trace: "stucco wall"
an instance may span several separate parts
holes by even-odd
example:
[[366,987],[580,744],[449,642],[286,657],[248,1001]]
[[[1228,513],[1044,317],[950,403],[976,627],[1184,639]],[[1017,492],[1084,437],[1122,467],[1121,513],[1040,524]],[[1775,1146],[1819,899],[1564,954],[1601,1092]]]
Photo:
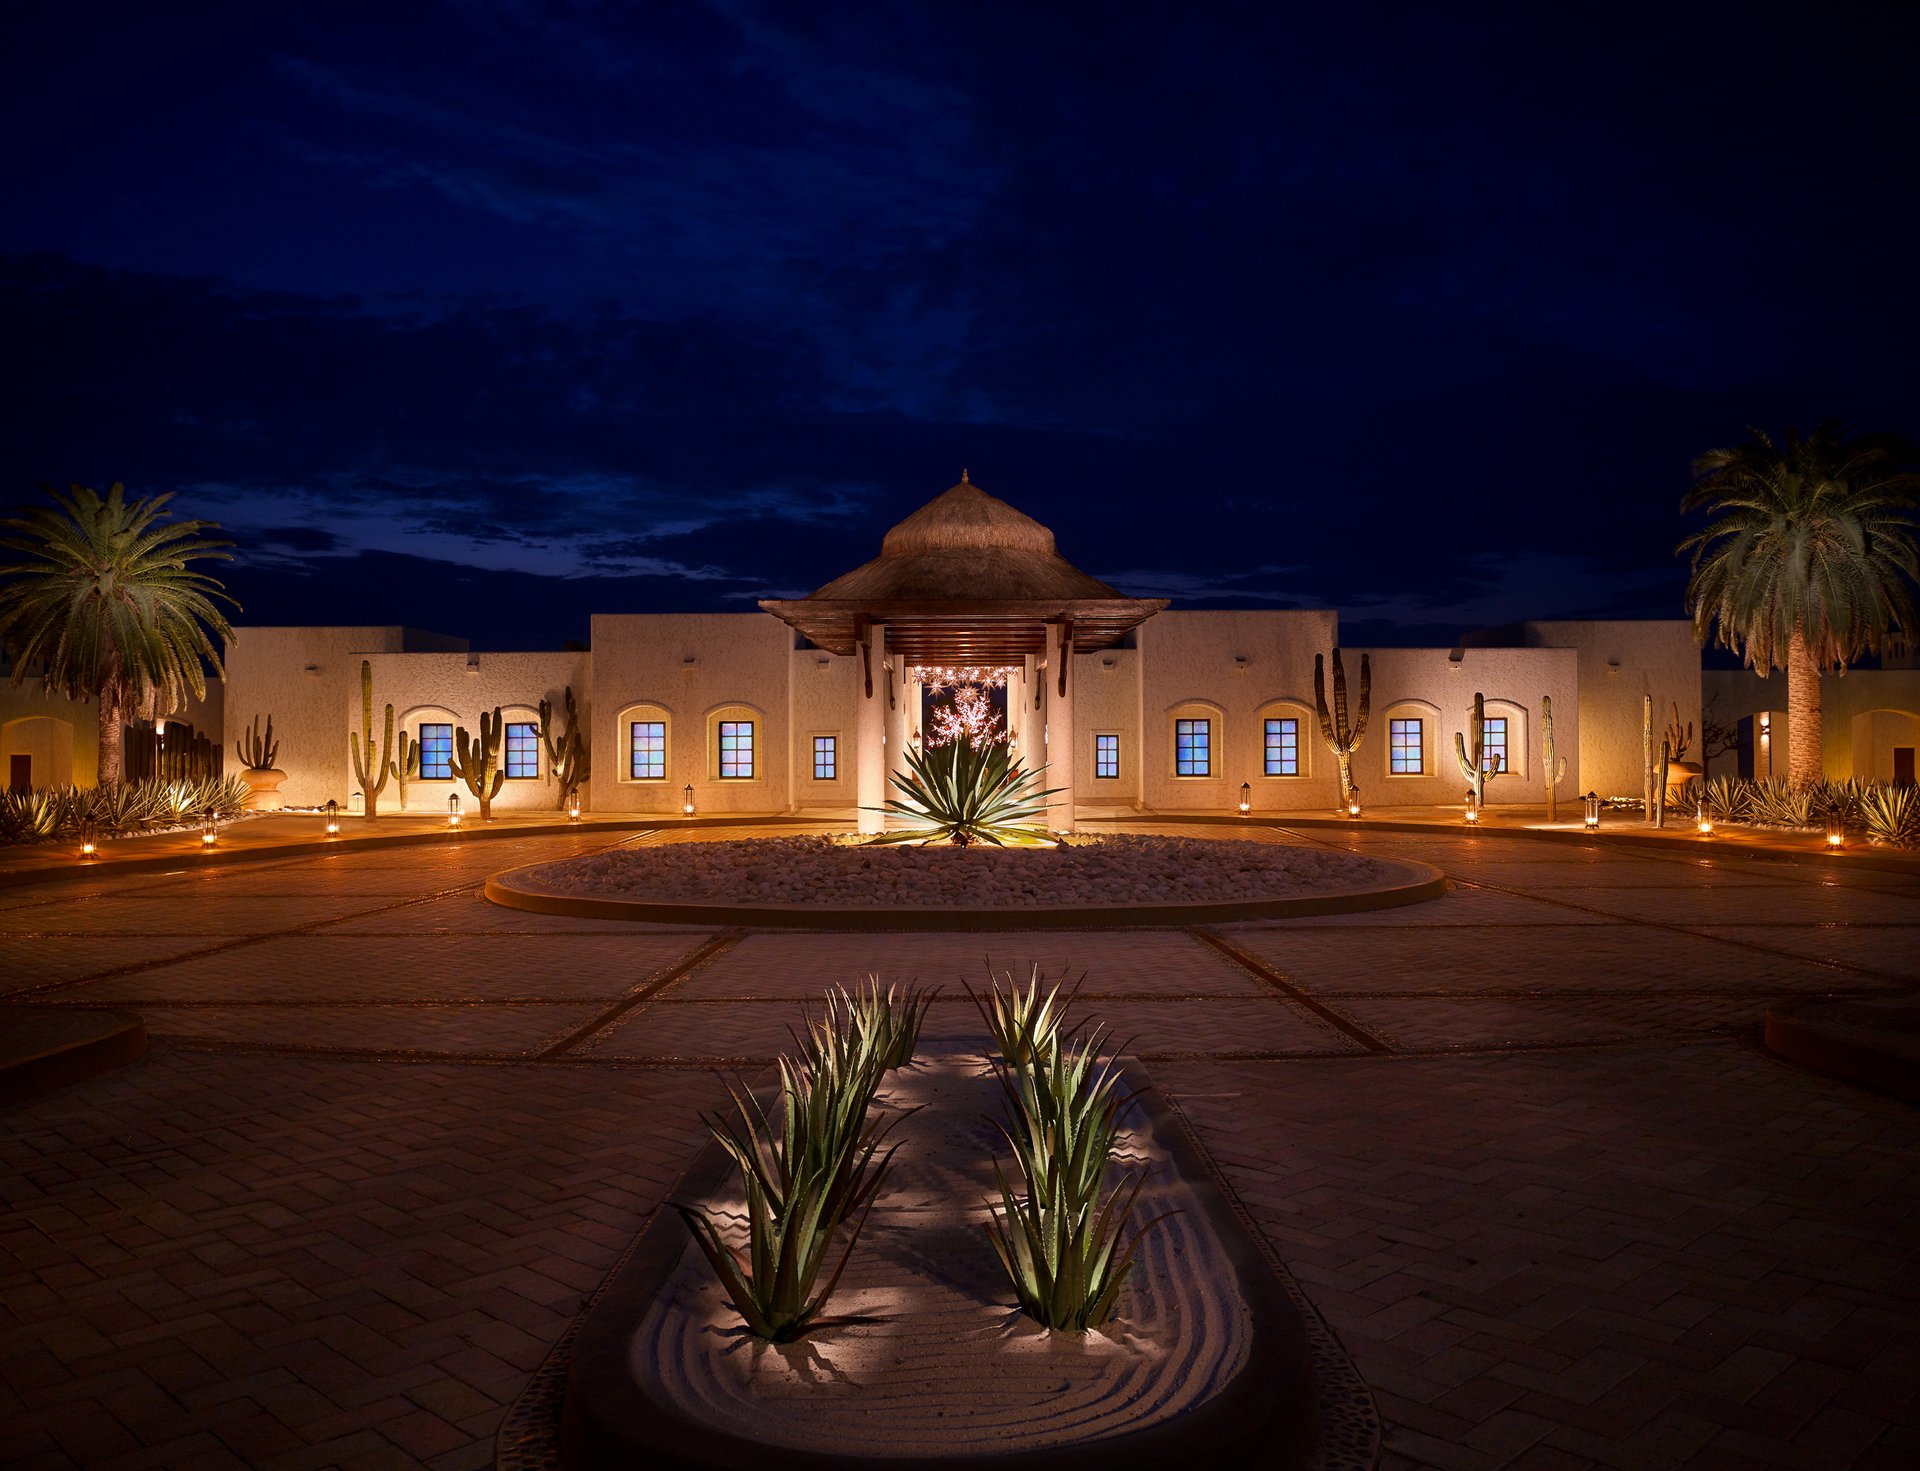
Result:
[[[1823,768],[1828,779],[1840,780],[1855,776],[1872,780],[1891,780],[1894,746],[1912,746],[1920,735],[1920,669],[1853,669],[1843,676],[1829,675],[1821,680]],[[1730,725],[1743,717],[1771,711],[1773,771],[1784,776],[1787,769],[1786,675],[1778,670],[1764,678],[1749,670],[1710,670],[1701,675],[1705,695],[1714,705],[1716,717]],[[1730,754],[1713,763],[1712,774],[1734,771],[1738,759]]]
[[[791,651],[789,690],[791,758],[793,775],[792,798],[795,808],[850,814],[856,805],[855,754],[855,722],[862,690],[859,659],[839,656],[817,649],[800,649]],[[836,776],[830,780],[814,779],[814,736],[833,736],[836,741]]]
[[[793,650],[792,630],[767,614],[597,615],[592,619],[595,781],[592,795],[595,811],[679,813],[684,786],[693,785],[698,813],[787,811],[791,800],[787,755],[792,750],[787,688]],[[633,781],[629,776],[623,714],[644,702],[658,709],[668,723],[667,777],[661,781]],[[755,724],[756,774],[752,780],[719,779],[712,749],[712,719],[722,707],[736,707]]]
[[1533,621],[1526,624],[1529,644],[1572,649],[1577,654],[1580,694],[1578,788],[1609,796],[1639,796],[1644,788],[1643,695],[1652,695],[1655,746],[1673,718],[1677,702],[1682,722],[1694,725],[1694,743],[1686,759],[1699,762],[1703,748],[1699,733],[1702,698],[1700,652],[1687,620]]
[[[1141,655],[1138,649],[1118,648],[1100,653],[1075,655],[1071,677],[1075,691],[1073,708],[1076,744],[1074,767],[1076,803],[1095,807],[1135,809],[1140,806],[1145,772],[1140,727],[1141,684]],[[1101,733],[1119,737],[1119,776],[1109,779],[1096,777],[1096,738]]]
[[[564,722],[564,690],[571,684],[580,714],[591,732],[590,656],[584,652],[483,652],[399,653],[367,656],[373,672],[375,744],[382,741],[384,705],[395,705],[395,753],[402,729],[417,742],[421,723],[452,723],[478,738],[481,715],[499,707],[505,723],[536,723],[541,698],[553,702],[556,726]],[[506,779],[493,803],[495,810],[555,810],[560,799],[542,746],[538,758],[540,777]],[[435,780],[422,777],[408,782],[405,811],[444,813],[450,795],[459,794],[465,812],[477,812],[477,800],[464,781],[456,777]],[[362,717],[357,679],[341,716],[343,731],[358,729]],[[400,811],[399,787],[391,777],[379,800],[379,811]],[[591,780],[582,797],[591,806]],[[504,734],[500,762],[505,765]]]
[[[1508,769],[1484,784],[1488,806],[1545,802],[1541,696],[1552,698],[1556,756],[1566,758],[1569,771],[1557,789],[1563,803],[1579,792],[1580,764],[1575,758],[1584,711],[1574,651],[1564,649],[1471,647],[1462,649],[1368,649],[1372,672],[1371,714],[1364,742],[1354,759],[1355,776],[1368,806],[1461,805],[1470,783],[1459,765],[1454,737],[1468,737],[1474,694],[1482,694],[1485,717],[1507,720]],[[1391,773],[1393,719],[1421,719],[1422,771],[1417,775]],[[1351,688],[1357,684],[1358,650],[1343,654]]]
[[[229,752],[256,715],[271,715],[280,748],[276,764],[288,774],[279,794],[290,806],[317,806],[332,798],[346,807],[354,787],[347,733],[358,726],[361,657],[438,644],[464,647],[462,641],[393,626],[340,626],[332,627],[240,627],[226,646],[225,744]],[[375,681],[375,723],[380,721],[384,704],[391,699],[399,710],[403,702]]]
[[[1312,672],[1314,655],[1334,648],[1338,620],[1331,610],[1164,612],[1141,627],[1136,636],[1142,671],[1137,757],[1142,761],[1144,803],[1155,810],[1228,809],[1238,803],[1241,783],[1252,784],[1254,810],[1332,809],[1338,799],[1338,773],[1313,724]],[[1263,709],[1278,701],[1291,702],[1285,713],[1301,721],[1299,748],[1305,774],[1295,778],[1263,778]],[[1174,723],[1184,712],[1212,720],[1213,775],[1207,778],[1181,777],[1175,774]]]

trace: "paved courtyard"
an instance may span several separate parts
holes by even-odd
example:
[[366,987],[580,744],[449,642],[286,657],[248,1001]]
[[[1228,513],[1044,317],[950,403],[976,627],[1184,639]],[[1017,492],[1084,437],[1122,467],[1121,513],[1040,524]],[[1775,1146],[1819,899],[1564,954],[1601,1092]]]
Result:
[[1717,861],[1441,833],[1320,836],[1259,829],[1269,841],[1329,841],[1440,865],[1456,882],[1439,902],[1373,915],[1193,930],[1026,935],[793,935],[656,928],[520,914],[487,905],[478,886],[495,869],[656,836],[575,832],[304,857],[0,892],[0,981],[9,999],[138,1009],[156,1040],[144,1062],[0,1116],[0,1464],[9,1467],[477,1467],[491,1465],[500,1420],[700,1143],[697,1111],[722,1097],[724,1073],[770,1060],[803,998],[868,972],[947,984],[930,1036],[972,1035],[976,1021],[957,984],[999,969],[1086,972],[1082,1001],[1142,1056],[1373,1390],[1387,1467],[1915,1467],[1920,1456],[1920,1111],[1785,1065],[1757,1049],[1759,1017],[1776,997],[1911,990],[1920,976],[1920,880],[1729,858]]

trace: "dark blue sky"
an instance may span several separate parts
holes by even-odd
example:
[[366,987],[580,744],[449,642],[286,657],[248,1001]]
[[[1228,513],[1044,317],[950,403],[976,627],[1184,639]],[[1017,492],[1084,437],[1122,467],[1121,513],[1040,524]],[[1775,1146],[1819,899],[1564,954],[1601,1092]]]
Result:
[[0,218],[4,501],[27,499],[36,481],[124,482],[227,524],[245,551],[228,578],[252,622],[410,622],[513,648],[585,637],[587,612],[752,608],[754,597],[804,592],[875,553],[883,529],[971,468],[975,481],[1054,527],[1065,555],[1130,592],[1194,605],[1337,605],[1350,642],[1435,640],[1520,616],[1677,616],[1684,570],[1672,559],[1690,456],[1758,424],[1844,419],[1916,433],[1914,9],[1520,7],[1465,23],[1449,7],[688,4],[106,5],[13,3],[0,10],[7,181]]

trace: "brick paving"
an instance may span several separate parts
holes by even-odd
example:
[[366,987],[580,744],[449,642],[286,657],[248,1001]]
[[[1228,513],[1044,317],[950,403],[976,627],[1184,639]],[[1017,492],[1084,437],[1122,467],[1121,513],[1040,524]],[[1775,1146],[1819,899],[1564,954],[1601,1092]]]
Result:
[[1134,1045],[1373,1389],[1387,1468],[1910,1467],[1920,1460],[1920,1112],[1774,1061],[1751,1041],[1768,1001],[1811,994],[1893,995],[1920,971],[1920,881],[1685,853],[1669,857],[1438,832],[1294,835],[1444,866],[1457,887],[1418,909],[1191,932],[988,935],[719,934],[518,914],[486,905],[477,887],[492,870],[650,837],[566,831],[401,850],[344,849],[171,874],[103,876],[0,893],[0,989],[40,1003],[135,1006],[157,1040],[145,1062],[0,1116],[0,1459],[7,1467],[476,1467],[490,1465],[500,1419],[701,1142],[697,1111],[718,1101],[727,1072],[762,1065],[821,985],[874,973],[946,986],[927,1037],[964,1044],[981,1029],[956,985],[999,970],[1086,973],[1082,1005]]

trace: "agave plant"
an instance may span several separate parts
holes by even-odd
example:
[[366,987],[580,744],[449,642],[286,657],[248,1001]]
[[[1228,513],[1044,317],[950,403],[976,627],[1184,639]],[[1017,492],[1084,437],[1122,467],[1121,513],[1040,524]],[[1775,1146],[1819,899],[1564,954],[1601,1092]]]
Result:
[[1705,785],[1705,802],[1710,812],[1717,820],[1726,821],[1742,820],[1751,814],[1751,796],[1750,783],[1745,779],[1735,776],[1721,776],[1709,779]]
[[1876,784],[1862,794],[1859,808],[1861,821],[1870,839],[1888,846],[1908,848],[1920,846],[1920,788]]
[[1002,745],[975,746],[964,738],[922,752],[906,751],[907,772],[894,772],[889,779],[902,794],[876,809],[902,821],[904,826],[869,839],[878,843],[928,843],[944,840],[963,847],[977,840],[998,846],[1043,844],[1054,841],[1043,825],[1048,798],[1065,789],[1042,789],[1039,784],[1044,768],[1031,772]]
[[1813,787],[1794,787],[1785,776],[1775,776],[1753,787],[1751,796],[1753,820],[1774,826],[1803,827],[1812,825],[1815,819],[1817,789]]
[[966,988],[969,997],[980,1012],[1006,1066],[1023,1068],[1057,1050],[1060,1030],[1071,995],[1064,1001],[1059,998],[1060,983],[1056,982],[1042,994],[1043,976],[1038,964],[1033,965],[1027,992],[1023,993],[1009,972],[1005,975],[1006,991],[992,978],[985,998]]
[[12,843],[36,842],[51,839],[60,829],[64,806],[56,790],[10,791],[0,792],[0,839]]
[[991,1209],[986,1231],[1023,1311],[1050,1329],[1081,1333],[1109,1319],[1133,1266],[1142,1234],[1164,1216],[1138,1227],[1123,1248],[1123,1236],[1144,1180],[1144,1171],[1123,1177],[1103,1193],[1119,1128],[1119,1116],[1130,1097],[1121,1093],[1116,1065],[1097,1061],[1098,1033],[1077,1047],[1058,1047],[1019,1066],[1000,1066],[1007,1107],[1002,1133],[1013,1151],[1023,1189],[1016,1191],[997,1160],[994,1165],[1001,1207]]
[[[882,992],[878,976],[870,974],[864,987],[852,992],[837,987],[839,1004],[850,1018],[851,1027],[871,1045],[875,1063],[884,1073],[911,1063],[927,1012],[939,993],[933,988],[909,988],[900,993],[891,983]],[[828,999],[829,1006],[836,1004],[831,993]]]

